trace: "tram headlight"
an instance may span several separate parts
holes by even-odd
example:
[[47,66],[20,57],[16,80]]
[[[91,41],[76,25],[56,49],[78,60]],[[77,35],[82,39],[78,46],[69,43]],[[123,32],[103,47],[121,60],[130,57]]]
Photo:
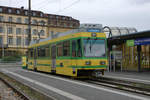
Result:
[[91,61],[86,61],[85,64],[87,65],[91,65]]
[[107,63],[104,61],[100,61],[100,65],[105,65]]

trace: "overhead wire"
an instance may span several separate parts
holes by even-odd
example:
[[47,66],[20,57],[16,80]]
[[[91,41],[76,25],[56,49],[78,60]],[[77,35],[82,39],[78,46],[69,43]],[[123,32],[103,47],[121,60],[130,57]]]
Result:
[[15,1],[17,2],[15,3],[19,4],[21,3],[17,0]]
[[32,3],[32,7],[35,6],[40,6],[38,5],[42,6],[40,5],[47,1],[49,0],[43,0],[45,1],[37,2],[35,4],[35,1],[33,5]]
[[76,1],[72,3],[68,6],[64,7],[65,8],[58,10],[60,11],[55,12],[57,13],[61,12],[71,7],[79,2],[80,2],[80,0],[76,0]]
[[[38,6],[36,3],[37,7],[36,9],[40,9],[42,6],[42,8],[46,6],[48,2],[48,0],[44,0],[43,3],[39,3]],[[34,5],[36,4],[32,5],[32,7],[36,6]]]
[[[43,1],[41,4],[40,2],[40,6],[37,8],[35,8],[39,10],[40,9],[41,11],[41,8],[47,8],[45,7],[49,6],[50,3],[53,3],[57,1],[55,0],[47,0]],[[34,6],[33,4],[32,8]]]

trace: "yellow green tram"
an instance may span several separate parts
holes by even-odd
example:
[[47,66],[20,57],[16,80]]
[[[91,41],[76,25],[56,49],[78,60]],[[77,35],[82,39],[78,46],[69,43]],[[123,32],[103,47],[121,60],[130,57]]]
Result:
[[77,77],[81,77],[94,75],[97,73],[99,73],[104,74],[104,70],[105,70],[108,64],[107,56],[106,51],[107,47],[106,46],[106,35],[105,33],[87,32],[77,32],[79,33],[74,33],[63,36],[45,41],[34,44],[29,46],[28,55],[27,59],[28,59],[27,69],[38,71],[40,71],[54,73],[68,76]]

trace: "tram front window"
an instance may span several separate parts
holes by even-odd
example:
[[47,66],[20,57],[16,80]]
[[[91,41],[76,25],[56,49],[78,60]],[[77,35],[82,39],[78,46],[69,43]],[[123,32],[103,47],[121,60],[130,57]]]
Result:
[[106,56],[105,47],[105,40],[100,39],[102,40],[98,39],[85,39],[83,40],[84,50],[84,56],[87,57],[105,57]]

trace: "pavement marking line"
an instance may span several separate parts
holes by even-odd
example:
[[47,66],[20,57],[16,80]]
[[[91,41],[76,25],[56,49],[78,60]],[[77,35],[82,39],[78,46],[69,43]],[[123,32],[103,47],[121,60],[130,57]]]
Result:
[[56,88],[42,83],[35,80],[31,79],[27,77],[22,76],[19,74],[9,71],[4,69],[3,71],[5,72],[13,75],[25,80],[37,85],[38,85],[46,89],[48,89],[59,94],[64,96],[72,100],[87,100],[85,99],[80,97],[69,93]]
[[[146,82],[150,83],[150,81],[148,80],[136,79],[130,78],[120,77],[114,76],[110,76],[113,78],[125,79],[129,80],[133,81],[131,80],[142,82]],[[106,75],[104,76],[109,78],[109,75]]]
[[36,74],[38,74],[42,76],[49,77],[55,79],[61,80],[72,83],[79,85],[85,86],[97,89],[102,90],[104,91],[113,93],[125,96],[132,98],[138,99],[141,100],[150,100],[149,98],[139,96],[132,94],[127,93],[119,91],[112,90],[105,88],[100,87],[91,85],[86,83],[80,82],[79,84],[79,82],[67,79],[65,79],[57,77],[44,74],[36,72],[30,71],[25,70],[21,69],[22,71],[29,72]]

